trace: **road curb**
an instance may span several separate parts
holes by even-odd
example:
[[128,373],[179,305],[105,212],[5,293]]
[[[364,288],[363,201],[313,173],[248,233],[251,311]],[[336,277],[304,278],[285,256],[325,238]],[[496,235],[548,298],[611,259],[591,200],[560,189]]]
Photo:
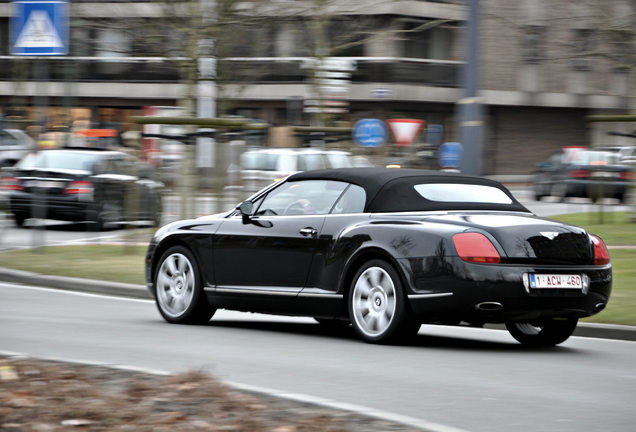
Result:
[[[43,275],[31,272],[9,269],[0,267],[0,281],[21,284],[33,285],[63,290],[134,298],[141,299],[153,299],[146,287],[142,285],[119,283],[105,281],[57,276]],[[631,341],[636,341],[636,326],[604,324],[580,322],[574,332],[574,336]],[[505,329],[504,325],[487,325],[488,328]]]
[[141,285],[120,283],[105,281],[38,274],[31,272],[10,269],[4,268],[0,268],[0,281],[41,286],[63,290],[84,292],[89,293],[111,295],[144,299],[153,299],[145,286]]

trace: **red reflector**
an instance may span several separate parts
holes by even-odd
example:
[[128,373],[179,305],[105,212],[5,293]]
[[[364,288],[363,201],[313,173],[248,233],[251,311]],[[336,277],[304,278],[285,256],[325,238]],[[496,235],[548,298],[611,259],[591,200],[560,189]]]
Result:
[[11,177],[5,177],[1,179],[0,180],[0,187],[5,190],[13,190],[20,191],[24,190],[23,186],[21,184],[19,179]]
[[608,250],[604,242],[598,237],[594,235],[590,235],[594,246],[594,265],[605,265],[610,263],[610,258]]
[[589,177],[590,172],[586,170],[575,170],[568,173],[567,174],[568,177],[579,178],[584,178]]
[[461,233],[453,236],[453,241],[459,257],[464,261],[482,263],[499,263],[501,258],[495,247],[487,237],[480,233],[473,233]]
[[67,185],[66,190],[65,188],[64,194],[85,194],[93,192],[93,184],[88,181],[73,181]]

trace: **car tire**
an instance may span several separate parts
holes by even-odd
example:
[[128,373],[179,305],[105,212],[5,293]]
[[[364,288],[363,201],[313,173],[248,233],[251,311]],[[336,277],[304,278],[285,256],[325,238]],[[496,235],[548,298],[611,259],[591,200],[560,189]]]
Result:
[[567,190],[567,186],[566,184],[562,182],[558,182],[558,183],[553,184],[550,194],[551,196],[556,197],[558,202],[563,202],[568,196]]
[[541,200],[545,195],[546,197],[546,193],[544,193],[544,189],[541,184],[537,182],[537,183],[534,184],[534,196],[536,201],[541,201]]
[[179,324],[203,324],[209,321],[216,311],[209,303],[203,288],[198,264],[193,254],[187,248],[180,246],[174,246],[167,250],[162,256],[158,264],[154,279],[153,290],[155,295],[156,303],[160,313],[167,322]]
[[17,212],[15,213],[14,214],[14,219],[18,227],[23,227],[25,222],[28,217],[28,214],[23,212]]
[[626,197],[624,193],[622,194],[618,194],[616,197],[617,201],[618,199],[619,204],[623,205],[626,204]]
[[96,226],[98,231],[104,231],[108,229],[116,227],[118,225],[113,225],[123,220],[123,205],[119,202],[111,200],[105,200],[98,203],[97,210],[94,214],[93,224]]
[[355,273],[348,298],[348,305],[350,320],[355,331],[365,342],[383,344],[401,341],[408,336],[409,327],[412,322],[411,313],[407,304],[404,291],[397,271],[385,261],[377,259],[366,263]]
[[540,326],[528,323],[506,323],[506,328],[516,340],[526,346],[539,347],[545,347],[557,345],[568,339],[573,333],[578,323],[578,319],[574,318],[563,320],[552,320]]

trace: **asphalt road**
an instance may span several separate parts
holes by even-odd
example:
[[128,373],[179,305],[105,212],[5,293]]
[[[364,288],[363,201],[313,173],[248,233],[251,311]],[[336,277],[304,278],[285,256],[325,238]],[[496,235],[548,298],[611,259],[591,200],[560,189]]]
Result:
[[303,394],[399,415],[429,431],[448,432],[460,430],[475,432],[576,431],[633,431],[636,420],[633,403],[636,398],[636,346],[634,342],[573,337],[560,346],[548,349],[529,349],[518,344],[505,332],[496,330],[423,326],[413,346],[379,346],[364,344],[355,337],[350,329],[331,334],[310,319],[278,317],[220,311],[206,326],[178,326],[165,323],[150,301],[103,297],[0,283],[0,350],[51,358],[129,366],[180,373],[189,368],[203,369],[225,381],[278,390],[283,393]]

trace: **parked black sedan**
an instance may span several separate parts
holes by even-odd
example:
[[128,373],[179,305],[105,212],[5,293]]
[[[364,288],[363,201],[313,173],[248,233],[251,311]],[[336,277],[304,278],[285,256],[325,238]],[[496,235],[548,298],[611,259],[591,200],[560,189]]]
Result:
[[506,188],[496,181],[465,175],[413,169],[355,168],[301,172],[275,183],[239,205],[234,211],[166,225],[157,231],[148,248],[146,260],[146,282],[162,316],[170,323],[206,323],[219,308],[243,311],[313,317],[322,324],[351,323],[357,334],[366,342],[387,343],[415,334],[422,323],[481,326],[486,323],[503,323],[520,343],[536,346],[556,345],[566,340],[575,329],[578,319],[596,314],[604,308],[609,300],[613,275],[608,251],[601,239],[575,226],[537,217],[517,201]]
[[127,153],[116,151],[82,147],[39,150],[28,153],[12,167],[2,169],[0,177],[0,191],[7,196],[8,204],[18,226],[22,226],[28,218],[54,219],[68,221],[86,221],[101,230],[127,219],[146,222],[156,227],[161,215],[161,192],[164,184],[150,179],[148,167]]
[[617,198],[621,203],[625,201],[627,190],[634,177],[634,171],[632,167],[622,161],[618,153],[582,147],[564,147],[550,156],[547,160],[536,165],[534,184],[535,199],[539,200],[546,196],[553,196],[562,201],[569,197],[576,197],[589,198],[594,202],[603,198]]

